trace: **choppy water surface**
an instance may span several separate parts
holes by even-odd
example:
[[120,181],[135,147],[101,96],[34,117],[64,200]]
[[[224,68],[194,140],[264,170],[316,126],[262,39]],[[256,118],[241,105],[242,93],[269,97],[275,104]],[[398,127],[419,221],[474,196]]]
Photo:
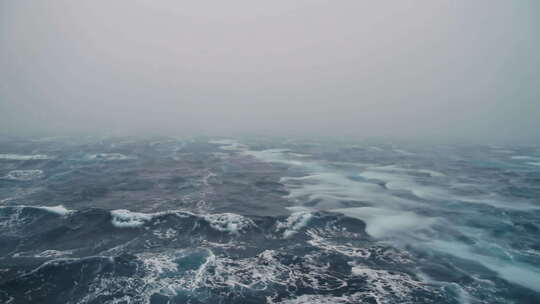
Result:
[[202,138],[188,139],[166,138],[141,139],[127,138],[52,138],[35,139],[1,138],[0,146],[0,303],[540,303],[540,151],[538,147],[498,146],[426,145],[369,141],[228,139]]

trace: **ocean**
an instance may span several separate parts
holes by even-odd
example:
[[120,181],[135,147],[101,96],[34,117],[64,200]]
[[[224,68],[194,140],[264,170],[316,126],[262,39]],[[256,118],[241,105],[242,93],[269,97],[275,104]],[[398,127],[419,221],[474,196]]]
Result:
[[232,138],[188,137],[69,137],[35,138],[1,137],[0,142],[0,303],[153,303],[540,303],[540,146],[528,146],[417,143],[404,141],[245,137]]

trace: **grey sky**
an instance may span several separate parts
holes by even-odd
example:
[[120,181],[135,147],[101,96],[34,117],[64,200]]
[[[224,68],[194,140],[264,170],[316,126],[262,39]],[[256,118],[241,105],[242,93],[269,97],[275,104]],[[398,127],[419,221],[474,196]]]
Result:
[[0,0],[0,127],[3,133],[13,134],[44,133],[50,134],[81,133],[165,133],[169,134],[266,132],[278,134],[304,134],[454,138],[491,141],[496,140],[540,141],[540,6],[536,0],[382,1],[323,1],[319,0],[285,1],[164,1],[10,1]]

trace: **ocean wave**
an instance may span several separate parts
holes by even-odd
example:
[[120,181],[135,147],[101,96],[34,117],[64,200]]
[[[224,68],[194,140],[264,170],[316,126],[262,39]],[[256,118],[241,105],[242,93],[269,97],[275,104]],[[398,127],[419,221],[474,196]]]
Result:
[[55,206],[26,206],[26,208],[34,208],[43,210],[60,215],[65,216],[75,211],[71,210],[70,210],[66,208],[62,205],[59,205]]
[[286,220],[282,222],[278,222],[276,225],[276,230],[282,233],[284,238],[289,238],[300,231],[302,228],[306,227],[309,222],[313,217],[313,214],[310,212],[296,212],[289,216]]
[[134,159],[137,157],[133,156],[130,156],[119,153],[99,153],[95,154],[91,154],[87,155],[87,159],[93,160],[112,161],[118,161]]
[[250,219],[240,215],[231,213],[222,213],[220,214],[214,214],[204,215],[203,218],[210,223],[211,227],[216,230],[226,232],[233,234],[238,235],[242,232],[252,227],[256,226],[254,222]]
[[419,230],[424,230],[428,229],[437,222],[437,218],[430,218],[419,215],[413,212],[408,212],[400,210],[394,210],[370,207],[361,207],[357,208],[353,208],[335,209],[331,211],[347,214],[347,216],[354,217],[366,222],[367,226],[366,230],[368,234],[376,238],[395,237],[399,238],[405,234],[414,234]]
[[138,212],[134,212],[124,209],[119,209],[111,211],[112,220],[111,221],[113,225],[119,228],[134,227],[138,227],[144,225],[144,223],[150,221],[156,214],[147,214]]
[[29,181],[37,179],[44,177],[44,172],[41,170],[33,169],[35,170],[13,170],[3,177],[5,179],[19,181]]
[[30,209],[43,210],[48,212],[51,213],[63,216],[63,215],[67,215],[70,213],[74,212],[74,210],[70,210],[66,208],[62,205],[52,206],[41,206],[19,205],[12,205],[10,206],[0,206],[0,209],[9,209],[13,210],[20,211],[24,209]]
[[220,140],[210,140],[209,143],[212,144],[220,145],[220,149],[222,150],[229,151],[243,151],[247,149],[247,146],[236,141],[237,140],[227,139],[224,139]]
[[42,154],[27,155],[15,154],[0,154],[0,159],[11,160],[44,160],[51,159],[52,157]]
[[432,170],[423,169],[405,168],[399,167],[395,165],[388,165],[386,166],[385,166],[368,167],[367,170],[376,171],[402,172],[419,173],[427,174],[432,177],[442,177],[446,176],[446,175],[440,172]]
[[523,160],[527,161],[528,160],[532,161],[536,161],[540,160],[540,157],[534,156],[518,155],[520,156],[512,156],[511,159],[518,160]]
[[147,213],[135,212],[124,209],[110,211],[112,218],[111,222],[115,227],[122,228],[133,228],[142,226],[150,222],[154,219],[168,215],[173,215],[182,218],[193,217],[197,219],[206,221],[213,230],[225,232],[235,235],[239,235],[243,232],[247,231],[250,227],[256,227],[255,223],[250,219],[238,214],[228,213],[204,214],[195,214],[190,212],[178,210],[171,210],[153,213]]

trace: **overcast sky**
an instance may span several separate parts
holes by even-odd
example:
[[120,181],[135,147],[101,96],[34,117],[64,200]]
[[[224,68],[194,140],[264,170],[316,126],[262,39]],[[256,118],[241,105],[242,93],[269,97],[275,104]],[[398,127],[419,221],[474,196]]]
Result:
[[478,141],[507,140],[540,141],[540,4],[537,0],[369,1],[276,0],[182,1],[178,0],[118,1],[32,1],[0,0],[0,127],[3,134],[59,134],[74,133],[121,134],[158,133],[183,135],[188,134],[266,133],[287,134],[460,138]]

